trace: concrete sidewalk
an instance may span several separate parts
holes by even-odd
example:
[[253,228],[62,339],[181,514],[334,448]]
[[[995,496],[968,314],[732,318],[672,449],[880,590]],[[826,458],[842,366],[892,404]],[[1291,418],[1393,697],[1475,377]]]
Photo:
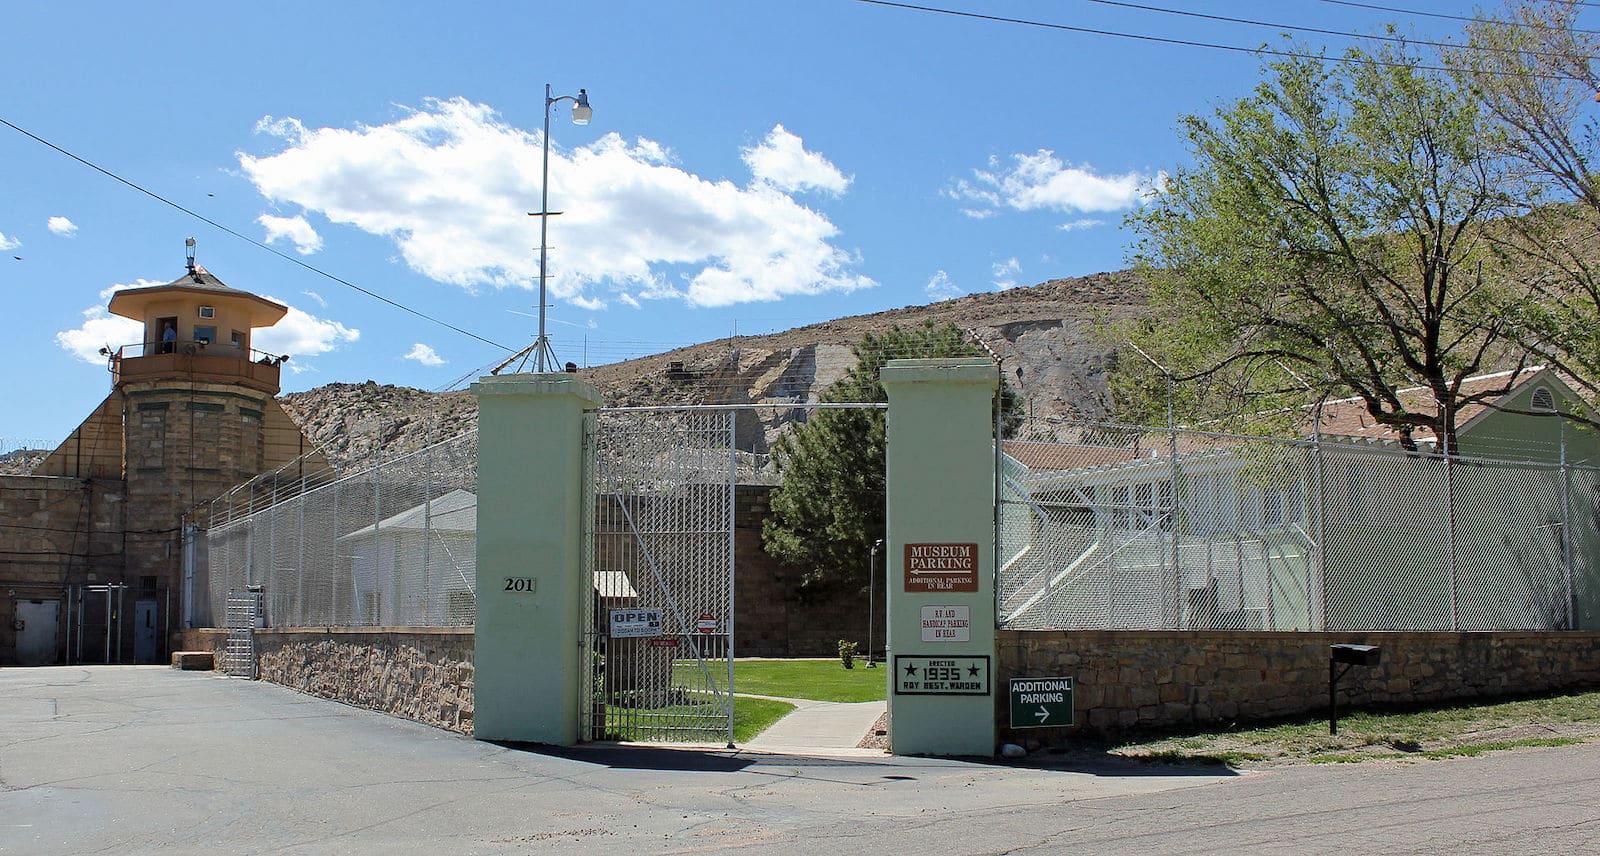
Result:
[[836,755],[884,755],[880,749],[858,749],[857,745],[887,709],[886,702],[845,703],[763,696],[752,696],[795,704],[796,709],[762,733],[744,744],[742,748],[754,750]]

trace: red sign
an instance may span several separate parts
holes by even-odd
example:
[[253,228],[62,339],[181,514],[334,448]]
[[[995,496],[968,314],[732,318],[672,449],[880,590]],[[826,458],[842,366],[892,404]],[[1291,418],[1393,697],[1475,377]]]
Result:
[[663,648],[678,648],[680,640],[675,637],[655,637],[649,639],[648,643],[650,647]]
[[715,615],[707,614],[702,614],[697,621],[697,628],[699,633],[706,634],[716,633],[718,628],[718,620]]
[[938,593],[951,592],[977,592],[978,548],[977,543],[906,543],[904,547],[904,584],[906,592]]

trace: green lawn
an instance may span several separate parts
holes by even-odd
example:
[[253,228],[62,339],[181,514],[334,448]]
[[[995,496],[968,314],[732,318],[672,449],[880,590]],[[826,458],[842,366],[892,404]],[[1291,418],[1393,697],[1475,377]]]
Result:
[[[702,706],[681,705],[639,710],[607,705],[607,740],[660,741],[669,739],[667,732],[651,730],[646,723],[653,721],[670,721],[674,716],[689,721],[697,719],[708,721],[716,717],[716,713]],[[794,710],[794,706],[785,702],[734,696],[734,742],[741,744],[760,733]],[[695,742],[717,743],[726,740],[726,732],[718,728],[705,730],[703,737],[691,738]]]
[[[864,661],[858,659],[854,669],[845,669],[838,659],[823,660],[736,660],[734,666],[734,690],[736,694],[749,694],[837,702],[864,702],[885,700],[887,667],[866,668]],[[678,669],[693,668],[693,662],[678,662]]]

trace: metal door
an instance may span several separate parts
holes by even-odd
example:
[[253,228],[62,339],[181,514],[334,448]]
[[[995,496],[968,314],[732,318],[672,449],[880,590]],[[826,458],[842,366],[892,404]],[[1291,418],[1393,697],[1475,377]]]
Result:
[[59,600],[23,600],[16,603],[17,639],[17,656],[19,665],[46,665],[58,663],[58,642]]
[[593,586],[591,620],[585,643],[590,668],[584,671],[583,733],[587,739],[680,742],[733,742],[732,688],[734,644],[734,413],[730,408],[627,408],[600,410],[591,416],[586,437],[590,512],[587,516],[586,569]]
[[135,662],[142,664],[159,663],[160,647],[157,620],[158,616],[157,601],[141,599],[135,603]]
[[226,620],[228,633],[224,655],[225,670],[231,675],[253,678],[257,676],[254,640],[254,631],[262,611],[262,596],[260,592],[232,590],[227,594],[226,609]]

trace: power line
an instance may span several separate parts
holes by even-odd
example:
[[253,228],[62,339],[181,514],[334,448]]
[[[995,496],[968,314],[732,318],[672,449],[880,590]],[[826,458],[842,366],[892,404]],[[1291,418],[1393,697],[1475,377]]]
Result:
[[[1477,18],[1459,15],[1403,9],[1389,6],[1359,2],[1355,0],[1319,0],[1328,4],[1400,14],[1459,21],[1470,23],[1483,23],[1506,26],[1524,26],[1513,22],[1490,18]],[[1600,30],[1572,28],[1571,32],[1591,34],[1600,34]],[[1598,4],[1585,2],[1576,5],[1592,7]]]
[[511,347],[488,339],[386,297],[287,254],[177,203],[78,155],[1,117],[0,124],[5,126],[140,193],[209,225],[223,232],[313,273],[345,286],[395,308],[483,343],[507,351],[515,351]]
[[1479,50],[1491,52],[1539,56],[1553,56],[1545,52],[1519,50],[1510,48],[1482,47],[1421,39],[1415,39],[1397,35],[1366,34],[1301,25],[1272,22],[1225,16],[1125,2],[1121,0],[1084,0],[1086,2],[1115,7],[1214,21],[1348,38],[1461,50]]
[[[886,0],[855,0],[856,3],[962,18],[1026,26],[1091,35],[1106,36],[1162,44],[1202,48],[1254,55],[1264,55],[1323,62],[1447,72],[1451,70],[1443,66],[1425,65],[1371,58],[1355,58],[1339,56],[1329,56],[1271,48],[1266,46],[1252,48],[1208,42],[1075,26],[1020,18],[1015,18]],[[1564,80],[1569,78],[1544,74],[1532,74],[1537,79]]]

